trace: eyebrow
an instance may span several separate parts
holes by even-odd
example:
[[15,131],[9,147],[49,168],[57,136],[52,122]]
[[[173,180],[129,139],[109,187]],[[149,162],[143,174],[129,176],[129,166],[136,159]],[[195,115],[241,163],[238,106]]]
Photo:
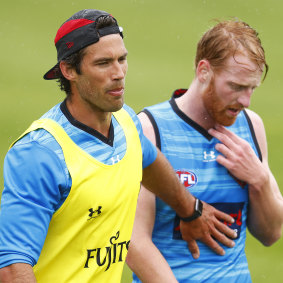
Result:
[[[93,61],[94,65],[96,63],[107,61],[105,62],[110,62],[114,60],[113,57],[103,57],[99,58]],[[123,55],[119,56],[119,59],[127,56],[128,54],[128,52],[125,52]]]
[[238,83],[233,81],[229,81],[228,84],[231,86],[235,86],[245,88],[250,88],[248,87],[257,88],[260,84],[261,83],[253,85],[248,84]]

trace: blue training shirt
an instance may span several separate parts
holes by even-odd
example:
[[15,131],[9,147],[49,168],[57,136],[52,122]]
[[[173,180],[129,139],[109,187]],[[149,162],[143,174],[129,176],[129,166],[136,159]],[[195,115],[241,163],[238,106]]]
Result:
[[[15,144],[7,153],[4,163],[4,188],[1,201],[0,222],[0,268],[11,264],[20,262],[27,263],[33,266],[38,260],[48,229],[49,223],[53,214],[62,204],[68,195],[71,187],[72,181],[67,168],[62,150],[58,143],[51,134],[43,129],[39,129],[26,135]],[[74,119],[68,110],[65,101],[55,106],[42,116],[42,118],[51,118],[61,125],[74,142],[93,157],[106,164],[112,164],[123,158],[126,151],[126,140],[122,129],[113,115],[108,138],[98,132]],[[140,138],[143,155],[143,169],[156,160],[157,152],[155,147],[143,134],[140,122],[133,110],[125,104],[123,108],[129,113],[135,124]]]
[[[178,107],[175,101],[177,94],[182,94],[186,91],[179,90],[171,100],[146,108],[145,112],[150,119],[155,130],[157,146],[170,162],[183,185],[195,196],[222,211],[229,214],[235,219],[235,223],[229,225],[238,235],[235,241],[235,247],[231,248],[224,247],[226,254],[220,257],[204,244],[199,241],[200,257],[195,261],[188,249],[187,244],[182,238],[180,231],[180,220],[175,211],[156,196],[156,214],[152,237],[152,241],[160,251],[170,266],[179,283],[197,282],[222,283],[250,283],[251,279],[245,252],[245,247],[248,203],[248,186],[231,175],[228,170],[217,162],[216,158],[219,153],[214,147],[219,141],[213,137],[203,128],[183,113]],[[251,122],[246,112],[242,111],[238,116],[234,124],[227,128],[249,143],[257,155],[261,159],[260,151]],[[133,282],[140,282],[135,273]]]

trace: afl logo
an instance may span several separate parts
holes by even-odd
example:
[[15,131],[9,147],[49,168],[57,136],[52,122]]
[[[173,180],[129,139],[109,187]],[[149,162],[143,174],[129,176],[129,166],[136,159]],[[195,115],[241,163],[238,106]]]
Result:
[[196,183],[197,185],[197,176],[192,172],[188,171],[184,171],[178,170],[176,173],[180,181],[184,186],[188,188],[194,186]]

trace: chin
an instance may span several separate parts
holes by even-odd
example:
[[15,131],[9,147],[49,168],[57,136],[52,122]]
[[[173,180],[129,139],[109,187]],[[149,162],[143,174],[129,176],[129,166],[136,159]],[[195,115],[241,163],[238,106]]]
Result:
[[112,107],[109,112],[117,112],[118,111],[123,107],[124,103],[124,102],[117,104],[112,106]]
[[222,119],[216,122],[226,127],[230,126],[234,124],[236,119]]
[[213,120],[217,121],[215,122],[223,126],[227,126],[226,127],[233,125],[235,122],[237,117],[228,117],[225,115],[226,116],[220,115],[213,118],[215,119]]

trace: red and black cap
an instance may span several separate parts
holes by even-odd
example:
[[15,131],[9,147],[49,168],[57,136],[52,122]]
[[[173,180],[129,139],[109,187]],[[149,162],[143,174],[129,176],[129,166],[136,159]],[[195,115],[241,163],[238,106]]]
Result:
[[82,10],[76,13],[63,23],[57,32],[54,42],[57,50],[57,64],[52,68],[44,75],[44,79],[49,80],[55,79],[59,78],[59,62],[64,59],[87,46],[92,44],[98,42],[100,37],[108,35],[113,34],[119,33],[123,39],[122,28],[119,27],[117,22],[115,18],[113,18],[117,24],[98,29],[96,27],[96,22],[99,17],[106,16],[112,16],[108,13],[104,11],[89,9],[85,9],[87,10]]

